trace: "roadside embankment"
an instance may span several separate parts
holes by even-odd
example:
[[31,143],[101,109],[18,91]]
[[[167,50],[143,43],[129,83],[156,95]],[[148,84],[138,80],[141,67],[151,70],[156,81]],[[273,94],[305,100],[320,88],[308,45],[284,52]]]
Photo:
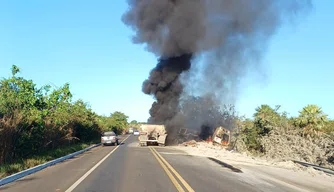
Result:
[[185,151],[187,154],[194,156],[210,157],[214,158],[231,165],[240,169],[250,177],[248,178],[257,178],[273,180],[287,184],[292,183],[297,186],[304,186],[302,187],[316,190],[318,186],[325,187],[329,187],[333,188],[334,184],[334,175],[327,174],[321,171],[316,170],[311,167],[307,167],[297,164],[292,161],[278,162],[280,161],[272,161],[265,159],[248,156],[246,153],[240,153],[233,151],[229,151],[224,149],[219,146],[215,146],[211,143],[203,142],[191,142],[185,145],[174,146],[173,148]]

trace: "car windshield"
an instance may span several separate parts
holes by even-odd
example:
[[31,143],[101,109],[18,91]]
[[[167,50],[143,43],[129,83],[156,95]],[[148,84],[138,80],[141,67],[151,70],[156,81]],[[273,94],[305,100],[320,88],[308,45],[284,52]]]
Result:
[[115,136],[117,135],[113,132],[106,132],[102,135],[107,136]]

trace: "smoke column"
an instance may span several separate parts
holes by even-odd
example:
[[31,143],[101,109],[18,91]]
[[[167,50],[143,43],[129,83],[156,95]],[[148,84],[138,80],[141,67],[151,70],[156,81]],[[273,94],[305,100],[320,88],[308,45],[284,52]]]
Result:
[[[122,18],[123,22],[135,32],[133,43],[146,45],[146,49],[160,58],[156,67],[151,70],[149,77],[143,84],[143,93],[155,96],[156,101],[152,105],[148,122],[153,123],[166,124],[169,141],[175,137],[179,128],[186,127],[198,130],[206,123],[211,122],[211,127],[223,123],[215,113],[221,113],[220,105],[225,104],[234,104],[238,94],[238,84],[241,78],[246,75],[247,70],[261,71],[261,57],[265,52],[268,41],[284,21],[292,18],[302,11],[311,7],[311,0],[128,0],[129,8]],[[201,99],[188,99],[198,95]]]

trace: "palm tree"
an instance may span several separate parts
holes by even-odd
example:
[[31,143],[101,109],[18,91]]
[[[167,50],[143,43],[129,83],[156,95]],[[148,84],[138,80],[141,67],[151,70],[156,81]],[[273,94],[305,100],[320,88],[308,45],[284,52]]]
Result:
[[268,105],[261,105],[261,106],[256,108],[256,111],[253,116],[254,116],[255,124],[260,130],[259,129],[259,134],[265,134],[269,133],[273,126],[276,125],[277,121],[278,121],[280,116],[278,112],[276,111],[278,110],[280,106],[276,106],[275,110]]
[[299,113],[299,116],[300,117],[296,118],[296,125],[297,125],[302,128],[303,128],[303,132],[307,134],[313,133],[317,134],[322,131],[328,121],[327,115],[323,113],[322,109],[319,106],[315,105],[308,105],[302,109]]

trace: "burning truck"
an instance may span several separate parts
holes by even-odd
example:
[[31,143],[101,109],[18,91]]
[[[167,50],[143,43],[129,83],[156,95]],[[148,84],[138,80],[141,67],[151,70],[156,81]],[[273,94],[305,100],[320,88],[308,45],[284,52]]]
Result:
[[[167,136],[168,135],[165,128],[165,125],[151,124],[145,124],[140,126],[140,133],[139,138],[138,136],[140,146],[157,145],[161,146],[165,146],[166,142]],[[212,143],[220,145],[225,146],[229,145],[230,141],[230,131],[227,129],[221,126],[220,126],[215,129],[213,134],[209,136],[209,138],[213,138]],[[201,141],[200,132],[185,128],[180,128],[178,134],[177,139],[179,140],[175,143],[183,143],[189,141]]]
[[212,134],[210,133],[205,136],[208,138],[203,138],[202,133],[197,131],[195,131],[192,129],[180,129],[178,137],[179,139],[183,139],[183,141],[179,141],[179,143],[186,143],[190,141],[192,142],[196,142],[205,140],[206,141],[211,142],[215,145],[227,146],[230,144],[231,138],[231,134],[230,130],[227,129],[222,126],[219,126],[212,130],[214,131]]
[[229,145],[231,137],[231,132],[227,129],[221,126],[219,127],[217,127],[214,132],[213,137],[212,135],[213,141],[212,139],[213,144],[218,144],[224,146],[225,146]]

